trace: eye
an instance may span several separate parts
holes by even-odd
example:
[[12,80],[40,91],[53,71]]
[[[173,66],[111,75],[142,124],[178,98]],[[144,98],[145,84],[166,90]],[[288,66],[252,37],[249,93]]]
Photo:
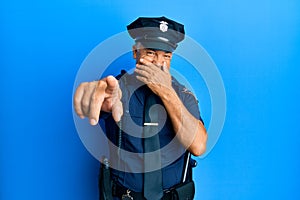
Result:
[[171,55],[167,54],[166,55],[165,53],[164,58],[170,60],[171,59]]
[[155,52],[153,51],[148,51],[146,52],[147,56],[155,57],[153,56],[155,56]]

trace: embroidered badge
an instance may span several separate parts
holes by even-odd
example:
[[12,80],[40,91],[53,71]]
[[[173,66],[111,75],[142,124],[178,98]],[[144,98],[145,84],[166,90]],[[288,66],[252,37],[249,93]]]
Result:
[[168,29],[168,23],[164,21],[161,21],[160,24],[160,29],[162,32],[166,32]]
[[189,90],[186,88],[182,88],[184,89],[180,92],[182,92],[186,94],[192,95],[195,99],[197,99],[195,95]]

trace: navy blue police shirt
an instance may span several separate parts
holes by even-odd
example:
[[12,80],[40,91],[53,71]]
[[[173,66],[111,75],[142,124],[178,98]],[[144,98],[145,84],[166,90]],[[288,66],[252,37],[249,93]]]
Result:
[[[112,167],[111,174],[115,183],[136,192],[142,192],[143,188],[143,173],[141,173],[143,168],[143,142],[142,133],[143,129],[144,107],[145,97],[152,92],[145,84],[136,79],[135,74],[128,74],[123,72],[123,74],[118,76],[120,88],[122,92],[123,115],[121,121],[118,125],[114,120],[111,114],[105,113],[101,113],[100,119],[104,121],[104,125],[103,129],[111,143],[109,146],[110,150],[110,162]],[[165,123],[159,123],[159,137],[161,150],[163,189],[168,189],[181,182],[184,166],[184,155],[185,149],[177,139],[170,120],[167,113],[165,114],[159,115],[159,121],[165,121]],[[172,76],[172,86],[188,111],[196,118],[201,120],[198,103],[194,95],[182,85]],[[162,105],[162,101],[157,103]]]

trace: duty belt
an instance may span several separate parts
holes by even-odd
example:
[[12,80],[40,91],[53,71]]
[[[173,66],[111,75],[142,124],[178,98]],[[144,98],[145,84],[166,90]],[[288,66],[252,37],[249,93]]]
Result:
[[[144,197],[142,192],[137,192],[131,191],[131,190],[119,185],[115,183],[113,183],[113,185],[112,192],[113,196],[117,197],[123,200],[146,200]],[[173,196],[171,190],[164,190],[164,194],[161,200],[174,200],[177,198],[173,198]]]

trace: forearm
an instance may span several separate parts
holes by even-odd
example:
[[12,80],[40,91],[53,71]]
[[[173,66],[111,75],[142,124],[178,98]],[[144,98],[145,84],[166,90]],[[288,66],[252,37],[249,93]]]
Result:
[[162,91],[159,95],[161,98],[169,116],[171,120],[176,136],[179,140],[193,155],[198,156],[204,153],[206,148],[207,135],[206,130],[202,122],[194,117],[186,108],[178,96],[174,89],[167,89]]

